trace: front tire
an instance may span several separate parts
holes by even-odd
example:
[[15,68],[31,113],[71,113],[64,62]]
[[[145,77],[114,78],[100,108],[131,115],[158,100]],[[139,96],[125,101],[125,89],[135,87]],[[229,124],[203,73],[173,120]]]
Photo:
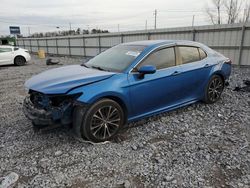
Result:
[[224,88],[224,81],[221,76],[217,75],[213,75],[210,79],[206,88],[205,95],[205,97],[204,102],[210,104],[217,102],[220,98]]
[[17,56],[14,60],[14,64],[17,66],[21,66],[25,65],[26,61],[24,57],[20,56]]
[[110,140],[117,134],[123,125],[125,121],[124,120],[124,113],[120,105],[116,102],[112,100],[108,99],[103,99],[98,101],[88,108],[81,107],[77,107],[74,111],[73,117],[73,128],[76,135],[84,139],[86,138],[93,142],[102,142]]

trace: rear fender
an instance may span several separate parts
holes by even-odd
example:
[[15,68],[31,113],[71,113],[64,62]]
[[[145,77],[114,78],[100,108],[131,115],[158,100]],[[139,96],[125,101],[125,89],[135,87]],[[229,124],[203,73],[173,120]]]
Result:
[[224,80],[224,81],[228,79],[231,73],[231,64],[225,62],[228,61],[224,59],[224,60],[217,64],[212,68],[210,72],[209,79],[207,81],[214,75],[216,74],[222,76],[222,77]]

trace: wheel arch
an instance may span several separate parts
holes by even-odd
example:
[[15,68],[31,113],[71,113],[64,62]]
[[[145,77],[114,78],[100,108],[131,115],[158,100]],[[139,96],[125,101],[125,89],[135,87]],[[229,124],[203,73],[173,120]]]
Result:
[[[124,121],[125,124],[128,118],[129,108],[127,103],[126,105],[126,99],[122,99],[122,97],[117,95],[113,93],[114,94],[107,94],[106,92],[106,94],[98,96],[96,96],[90,100],[83,102],[89,105],[91,105],[103,99],[108,99],[112,100],[116,102],[120,105],[124,112],[125,119],[125,123]],[[81,99],[78,101],[82,101]]]
[[112,95],[108,95],[106,96],[102,96],[102,97],[97,99],[95,102],[103,99],[109,99],[114,101],[118,103],[121,107],[123,109],[125,118],[124,117],[125,121],[124,123],[126,123],[128,115],[128,109],[126,104],[125,103],[120,97]]
[[222,78],[224,85],[225,83],[225,78],[224,74],[220,71],[217,71],[213,73],[210,78],[214,75],[217,75],[221,77]]
[[26,61],[27,61],[25,57],[22,55],[18,55],[14,57],[14,64],[16,59],[16,58],[20,57],[24,59],[26,63]]

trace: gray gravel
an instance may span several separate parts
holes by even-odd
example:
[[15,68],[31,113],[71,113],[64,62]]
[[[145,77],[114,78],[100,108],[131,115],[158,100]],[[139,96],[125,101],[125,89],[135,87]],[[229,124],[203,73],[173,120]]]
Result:
[[[26,94],[23,87],[24,81],[33,75],[47,69],[63,65],[46,66],[45,60],[38,60],[34,55],[31,62],[27,65],[22,67],[8,66],[0,67],[0,178],[12,172],[19,174],[19,179],[16,183],[16,187],[127,187],[250,187],[250,93],[236,92],[231,90],[244,79],[250,79],[250,68],[233,68],[231,84],[225,91],[220,101],[212,105],[199,103],[128,125],[132,128],[124,130],[114,142],[94,145],[80,142],[73,137],[70,128],[62,127],[48,131],[34,131],[30,121],[27,120],[22,112],[22,103]],[[60,58],[62,64],[78,64],[81,59]]]

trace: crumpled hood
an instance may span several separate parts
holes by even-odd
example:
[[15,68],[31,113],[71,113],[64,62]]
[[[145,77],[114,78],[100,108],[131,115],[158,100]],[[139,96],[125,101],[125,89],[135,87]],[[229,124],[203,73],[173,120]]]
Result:
[[25,82],[25,88],[41,92],[47,94],[60,94],[65,93],[71,89],[75,87],[88,84],[106,79],[110,77],[115,74],[114,72],[110,72],[102,71],[85,67],[80,65],[70,65],[45,71],[39,74],[34,76]]

